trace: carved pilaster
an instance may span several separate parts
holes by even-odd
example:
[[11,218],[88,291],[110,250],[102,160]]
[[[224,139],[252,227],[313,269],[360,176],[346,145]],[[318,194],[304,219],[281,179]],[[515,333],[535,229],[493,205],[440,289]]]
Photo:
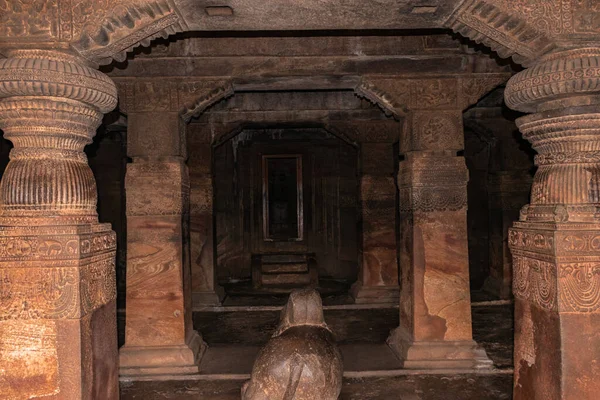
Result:
[[[378,135],[361,135],[360,161],[361,171],[359,187],[361,222],[362,227],[361,231],[359,259],[359,280],[352,286],[351,293],[357,303],[379,303],[398,304],[399,298],[399,283],[395,219],[396,213],[396,187],[394,183],[394,145],[390,142],[372,142]],[[393,135],[380,132],[382,139]]]
[[597,334],[600,324],[600,240],[600,190],[600,135],[600,116],[599,79],[600,52],[594,48],[568,51],[547,56],[535,66],[517,75],[509,81],[505,94],[507,104],[518,110],[535,112],[517,120],[517,125],[538,153],[536,160],[538,168],[533,181],[530,204],[522,208],[520,219],[509,232],[509,244],[513,255],[515,310],[515,399],[581,399],[599,391],[598,372],[585,366],[596,364],[600,358],[600,340]]
[[116,106],[116,88],[108,77],[90,68],[80,59],[57,52],[24,50],[9,52],[8,58],[0,60],[0,127],[14,146],[0,188],[0,370],[0,397],[5,398],[118,399],[115,260],[116,239],[108,224],[99,224],[96,211],[97,196],[95,182],[82,148],[92,140],[103,114]]

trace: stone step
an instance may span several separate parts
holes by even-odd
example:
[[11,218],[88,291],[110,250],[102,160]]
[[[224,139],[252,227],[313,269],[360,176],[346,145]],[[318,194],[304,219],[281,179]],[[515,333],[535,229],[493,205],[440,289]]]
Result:
[[262,264],[272,264],[293,263],[307,263],[307,258],[306,254],[261,254],[261,260]]
[[308,273],[308,264],[305,262],[301,263],[278,263],[268,264],[262,263],[261,269],[263,274],[277,274],[300,273]]
[[307,271],[306,273],[288,273],[266,274],[262,274],[262,284],[265,286],[269,286],[290,285],[297,286],[308,285],[312,282],[310,276]]

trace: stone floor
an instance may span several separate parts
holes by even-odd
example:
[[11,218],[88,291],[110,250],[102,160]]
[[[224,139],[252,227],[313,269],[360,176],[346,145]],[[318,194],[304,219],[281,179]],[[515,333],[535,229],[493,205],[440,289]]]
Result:
[[[414,375],[391,377],[367,378],[355,378],[345,379],[340,400],[506,400],[511,399],[512,375],[506,374],[494,374],[492,375]],[[138,399],[148,400],[161,399],[190,400],[239,400],[242,381],[238,380],[214,381],[196,381],[142,382],[125,382],[121,384],[121,400]]]
[[[495,366],[494,370],[461,374],[439,371],[431,373],[398,369],[398,362],[384,343],[390,329],[398,325],[398,308],[357,308],[333,305],[325,308],[325,318],[335,333],[344,354],[345,378],[341,399],[380,400],[396,399],[403,400],[491,400],[510,399],[512,386],[512,305],[485,301],[472,307],[473,317],[474,337],[487,351]],[[228,400],[238,399],[241,385],[248,376],[256,353],[270,335],[278,321],[279,307],[241,307],[210,308],[194,313],[194,325],[204,336],[210,347],[203,359],[201,366],[201,374],[192,379],[163,382],[121,382],[121,399],[179,399]]]

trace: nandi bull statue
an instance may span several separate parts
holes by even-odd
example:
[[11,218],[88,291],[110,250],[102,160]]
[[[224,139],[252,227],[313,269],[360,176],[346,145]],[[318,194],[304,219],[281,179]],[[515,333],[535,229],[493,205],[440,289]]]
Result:
[[242,400],[337,400],[341,392],[343,368],[342,358],[331,331],[324,320],[321,297],[314,289],[301,289],[292,292],[286,305],[282,311],[280,324],[270,340],[260,352],[254,364],[250,381],[246,382],[242,390]]

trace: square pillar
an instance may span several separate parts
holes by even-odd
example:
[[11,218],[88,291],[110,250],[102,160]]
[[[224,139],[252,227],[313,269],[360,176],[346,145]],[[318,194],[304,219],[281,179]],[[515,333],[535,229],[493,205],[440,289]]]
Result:
[[462,115],[460,110],[447,111],[418,111],[409,116],[409,123],[413,123],[400,146],[405,158],[400,162],[398,180],[400,207],[400,258],[401,278],[400,301],[400,327],[393,331],[387,342],[402,361],[404,368],[431,369],[463,368],[467,369],[492,367],[491,362],[484,351],[472,340],[472,332],[467,233],[467,187],[468,173],[464,159],[455,155],[463,146]]
[[216,283],[216,265],[214,239],[213,188],[212,161],[212,135],[208,126],[198,124],[193,126],[188,126],[188,138],[189,156],[188,163],[190,171],[190,237],[191,259],[192,295],[194,307],[209,306],[219,306],[225,295],[225,290]]
[[150,112],[143,108],[143,112],[135,110],[128,115],[128,154],[134,159],[127,167],[125,186],[127,214],[127,283],[125,344],[120,350],[120,376],[151,376],[155,379],[198,373],[198,363],[206,347],[199,334],[193,329],[189,240],[190,236],[189,205],[190,191],[188,170],[184,160],[186,153],[184,128],[178,113],[161,110]]
[[395,218],[396,214],[396,188],[393,177],[394,171],[394,149],[392,143],[362,143],[360,153],[361,160],[360,195],[361,230],[359,260],[359,280],[352,286],[351,293],[357,304],[372,303],[397,304],[399,300],[399,284]]
[[190,274],[188,235],[189,229],[188,213],[189,187],[187,168],[181,159],[173,157],[161,159],[134,158],[134,162],[128,165],[126,179],[127,213],[127,287],[125,344],[120,350],[121,376],[194,374],[198,372],[198,362],[205,348],[204,342],[192,326]]

